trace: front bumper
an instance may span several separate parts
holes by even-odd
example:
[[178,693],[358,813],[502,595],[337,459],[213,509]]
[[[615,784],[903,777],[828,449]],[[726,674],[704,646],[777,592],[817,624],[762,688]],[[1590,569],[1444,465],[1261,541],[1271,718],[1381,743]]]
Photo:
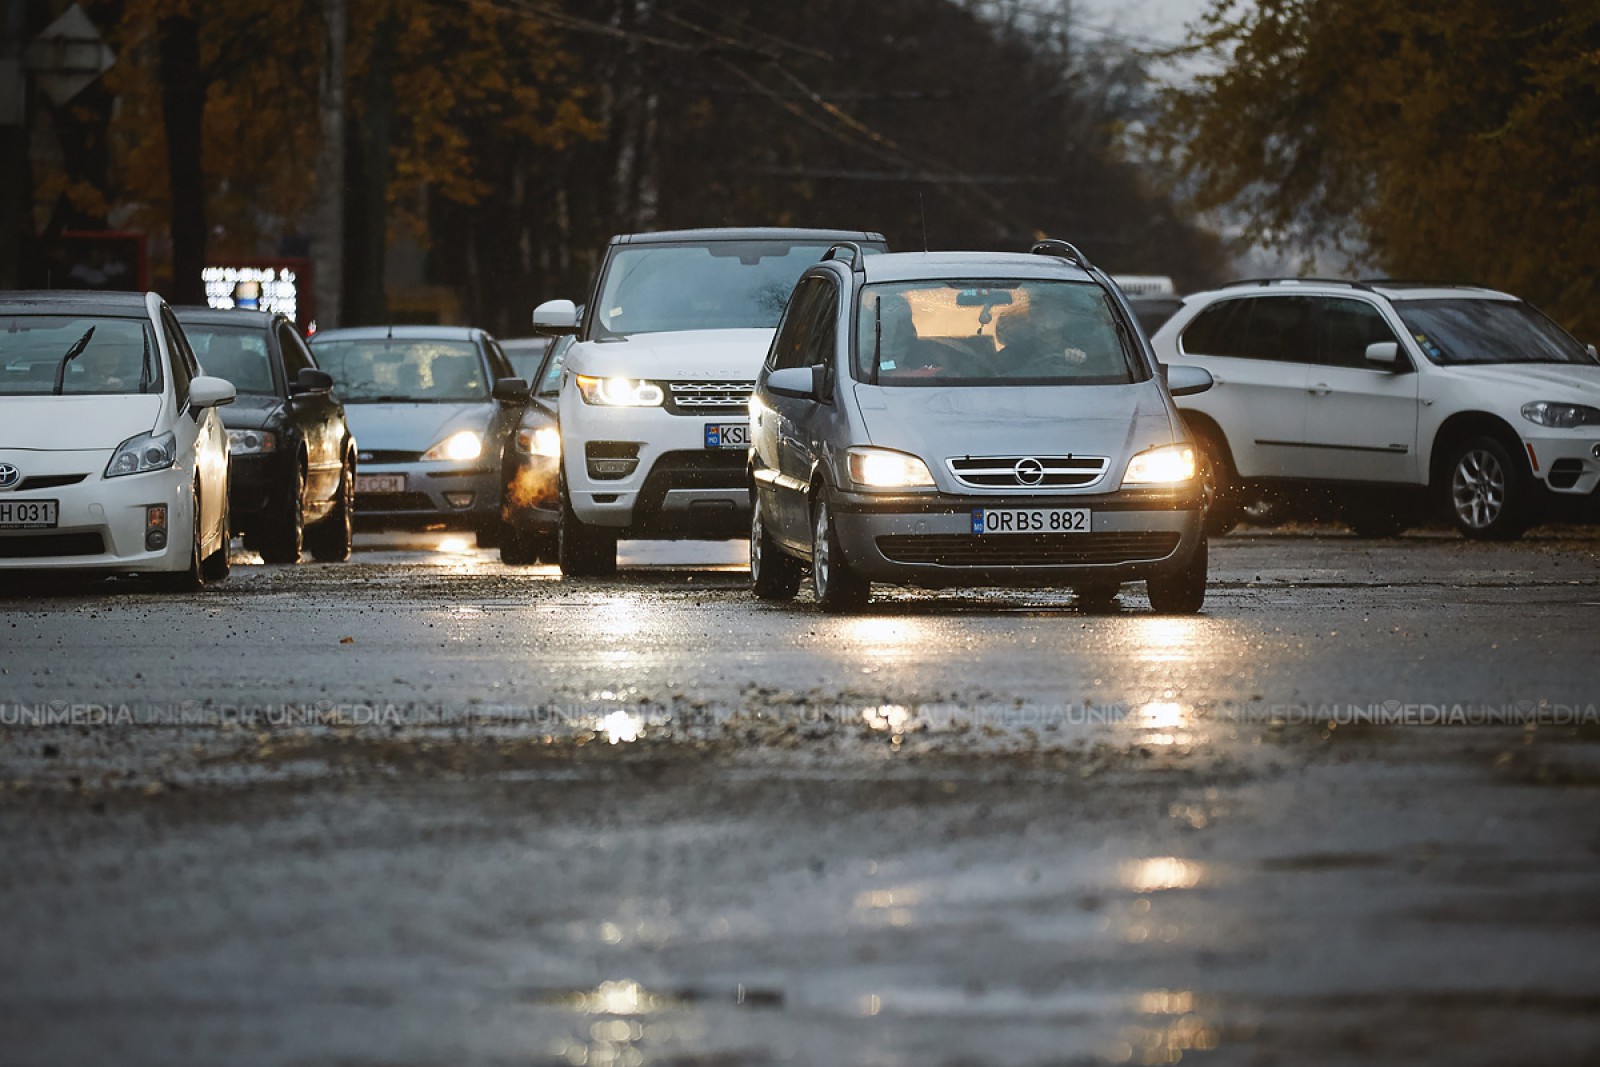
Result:
[[528,454],[518,456],[505,488],[500,517],[507,523],[522,532],[549,533],[558,529],[560,518],[559,485],[559,458]]
[[[362,463],[356,478],[355,517],[364,527],[416,527],[440,524],[463,528],[484,526],[500,518],[501,502],[500,472],[497,455],[494,467],[486,466],[484,458],[469,464],[437,462]],[[399,489],[379,492],[365,489],[376,476],[400,477]]]
[[1591,497],[1600,486],[1600,436],[1589,427],[1581,431],[1576,430],[1563,433],[1554,431],[1544,435],[1523,435],[1525,451],[1538,479],[1554,497]]
[[290,465],[296,458],[293,453],[270,453],[264,454],[231,455],[229,471],[229,493],[230,521],[236,532],[272,506],[289,477]]
[[[935,588],[976,585],[1039,586],[1141,581],[1185,568],[1203,540],[1201,504],[1197,490],[1125,491],[1111,494],[998,497],[936,494],[883,496],[877,494],[835,493],[830,499],[837,536],[851,567],[870,581]],[[1088,508],[1093,514],[1088,533],[975,535],[972,516],[975,508]]]
[[[0,451],[0,460],[17,464],[33,475],[52,477],[85,476],[74,484],[0,494],[6,501],[56,500],[59,506],[56,528],[0,529],[0,570],[58,569],[116,574],[168,572],[188,569],[193,538],[193,470],[183,467],[107,479],[102,477],[110,452],[72,452],[52,453]],[[146,548],[147,506],[167,506],[167,546],[153,551]]]

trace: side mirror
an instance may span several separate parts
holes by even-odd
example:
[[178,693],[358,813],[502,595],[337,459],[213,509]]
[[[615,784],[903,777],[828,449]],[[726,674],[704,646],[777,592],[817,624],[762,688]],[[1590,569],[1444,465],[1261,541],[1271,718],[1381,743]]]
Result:
[[1370,343],[1365,350],[1365,358],[1368,363],[1386,369],[1397,369],[1399,364],[1399,347],[1396,341]]
[[1215,384],[1211,374],[1203,368],[1187,364],[1173,365],[1161,364],[1162,372],[1170,393],[1174,397],[1194,395],[1207,391]]
[[190,381],[188,403],[190,408],[195,411],[222,406],[233,402],[237,395],[235,386],[224,379],[211,376],[197,376]]
[[553,336],[575,333],[578,326],[578,316],[577,307],[572,300],[557,299],[543,302],[535,308],[532,317],[532,324],[536,333]]
[[334,386],[334,379],[328,372],[315,368],[303,367],[297,373],[289,388],[291,395],[297,395],[324,392],[330,392]]
[[816,401],[819,397],[818,382],[820,367],[812,368],[787,368],[774,371],[767,377],[766,388],[775,395],[790,398]]
[[528,382],[522,378],[512,377],[496,379],[492,392],[493,398],[503,404],[513,405],[526,403],[530,395],[530,387]]

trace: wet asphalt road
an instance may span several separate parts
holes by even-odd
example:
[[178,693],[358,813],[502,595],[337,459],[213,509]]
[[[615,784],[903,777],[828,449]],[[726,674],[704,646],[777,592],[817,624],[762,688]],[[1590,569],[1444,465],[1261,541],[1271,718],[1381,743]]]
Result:
[[855,619],[749,600],[736,546],[632,545],[618,581],[571,584],[443,536],[367,537],[350,565],[282,568],[240,561],[227,585],[192,598],[161,598],[136,584],[0,603],[0,1063],[762,1064],[1573,1062],[1600,1057],[1600,655],[1600,535],[1546,530],[1515,546],[1483,546],[1429,534],[1381,544],[1310,530],[1215,541],[1208,609],[1198,618],[1157,617],[1134,588],[1111,614],[1082,614],[1067,594],[888,592]]

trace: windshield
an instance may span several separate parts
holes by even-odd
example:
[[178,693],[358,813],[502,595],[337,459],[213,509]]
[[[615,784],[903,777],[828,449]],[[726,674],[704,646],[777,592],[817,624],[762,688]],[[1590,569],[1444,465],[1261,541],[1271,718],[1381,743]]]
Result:
[[860,381],[890,386],[1125,384],[1138,380],[1123,333],[1104,292],[1096,285],[1076,282],[973,279],[871,285],[863,289],[856,344],[856,376]]
[[262,330],[184,323],[184,330],[204,374],[222,378],[230,382],[241,395],[276,396],[266,336]]
[[775,328],[801,272],[818,261],[831,245],[825,242],[798,244],[768,240],[714,242],[697,245],[650,245],[622,246],[614,251],[597,301],[596,337],[698,329]]
[[145,319],[73,315],[0,315],[0,395],[75,395],[154,394],[162,392],[161,362],[149,322]]
[[1393,301],[1395,309],[1428,359],[1437,364],[1572,363],[1593,365],[1595,361],[1573,337],[1531,305],[1521,301],[1448,298],[1441,299]]
[[478,348],[473,342],[404,338],[380,339],[314,341],[318,366],[334,377],[340,399],[346,402],[464,402],[486,400],[491,394]]

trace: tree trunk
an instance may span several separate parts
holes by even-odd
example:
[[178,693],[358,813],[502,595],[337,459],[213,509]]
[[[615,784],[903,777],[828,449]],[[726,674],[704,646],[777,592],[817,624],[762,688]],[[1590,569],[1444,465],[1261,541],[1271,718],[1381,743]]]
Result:
[[316,220],[312,246],[315,275],[316,325],[323,329],[341,325],[344,266],[344,232],[345,72],[348,16],[346,0],[323,0],[323,58],[318,97],[321,143],[316,163]]
[[395,110],[394,73],[397,26],[393,13],[381,19],[372,42],[360,119],[352,119],[347,157],[346,252],[348,267],[345,290],[345,315],[349,325],[381,324],[389,319],[385,284],[389,191]]
[[171,206],[170,225],[173,276],[168,295],[173,303],[202,305],[207,301],[202,274],[206,264],[206,226],[202,139],[205,87],[200,62],[198,18],[185,15],[162,18],[158,28],[162,108],[166,135]]

